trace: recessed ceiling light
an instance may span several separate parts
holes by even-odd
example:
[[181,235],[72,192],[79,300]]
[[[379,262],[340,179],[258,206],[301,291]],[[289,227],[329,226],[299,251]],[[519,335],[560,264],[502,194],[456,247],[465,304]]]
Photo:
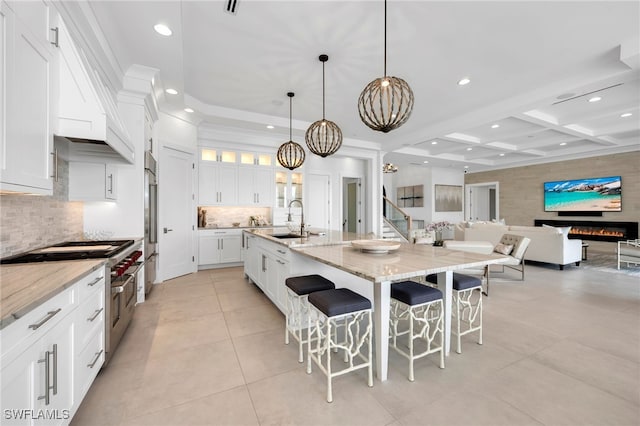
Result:
[[432,145],[436,145],[439,143],[436,141],[432,141],[431,143]]
[[154,30],[158,33],[164,36],[171,36],[172,34],[172,30],[167,26],[163,24],[157,24],[154,26]]
[[501,126],[498,124],[494,124],[490,127],[493,129],[499,128]]
[[564,146],[568,144],[566,142],[562,142],[561,144],[560,142],[560,146]]
[[424,164],[428,164],[430,162],[428,160],[424,160],[423,162]]
[[166,89],[166,93],[173,95],[176,95],[178,93],[177,90],[170,88],[168,89]]
[[588,102],[597,102],[601,100],[602,98],[597,96],[595,97],[593,97],[588,100]]
[[619,116],[623,118],[624,118],[632,116],[632,113],[624,113]]
[[465,77],[458,81],[457,84],[462,86],[465,85],[469,84],[471,80],[469,78]]
[[267,125],[266,127],[269,129],[274,129],[274,126],[272,125]]
[[465,150],[470,151],[472,151],[473,148],[469,147]]
[[193,109],[186,107],[188,108],[184,108],[184,112],[185,111],[189,113],[193,113],[194,111]]
[[502,157],[506,155],[504,153],[500,153],[500,154],[498,155]]
[[466,169],[467,169],[470,167],[467,165],[463,167]]

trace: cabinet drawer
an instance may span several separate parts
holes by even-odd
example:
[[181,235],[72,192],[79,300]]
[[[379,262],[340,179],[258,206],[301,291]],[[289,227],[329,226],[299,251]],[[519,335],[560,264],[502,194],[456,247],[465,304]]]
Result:
[[76,330],[75,337],[76,347],[80,350],[85,346],[97,327],[104,328],[105,314],[105,301],[104,288],[100,289],[92,293],[83,300],[76,313]]
[[79,404],[83,399],[94,380],[97,374],[104,362],[104,329],[100,329],[90,336],[87,346],[76,356],[75,363],[76,372],[74,380],[75,400]]
[[79,290],[79,300],[81,304],[84,303],[85,299],[99,288],[101,288],[104,293],[105,289],[105,268],[103,267],[93,272],[79,281],[77,286]]
[[0,331],[0,340],[2,348],[2,365],[10,361],[16,354],[20,352],[20,348],[24,348],[30,345],[49,331],[65,317],[75,309],[78,304],[78,296],[77,287],[75,285],[64,290],[60,293],[35,308]]

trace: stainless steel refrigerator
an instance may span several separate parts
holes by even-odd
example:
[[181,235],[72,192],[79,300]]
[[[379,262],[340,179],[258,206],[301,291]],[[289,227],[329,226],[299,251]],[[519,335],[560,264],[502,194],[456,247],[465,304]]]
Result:
[[145,151],[145,194],[144,217],[145,227],[144,242],[145,264],[145,294],[147,294],[152,290],[156,275],[156,260],[158,255],[156,246],[157,244],[157,192],[156,169],[156,161],[150,151]]

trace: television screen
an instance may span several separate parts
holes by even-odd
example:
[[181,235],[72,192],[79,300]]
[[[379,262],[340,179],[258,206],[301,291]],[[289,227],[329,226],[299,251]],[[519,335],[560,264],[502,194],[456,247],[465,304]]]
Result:
[[550,212],[595,211],[621,211],[621,176],[612,176],[610,177],[604,177],[570,180],[547,182],[544,183],[544,210]]

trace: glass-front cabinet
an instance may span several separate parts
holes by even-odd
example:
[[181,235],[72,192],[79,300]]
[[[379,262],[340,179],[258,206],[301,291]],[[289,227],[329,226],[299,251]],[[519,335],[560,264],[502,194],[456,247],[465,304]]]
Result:
[[214,162],[233,163],[237,163],[237,153],[233,151],[229,151],[216,149],[206,148],[201,148],[201,156],[200,160],[206,162]]
[[272,166],[273,158],[271,154],[258,153],[248,152],[240,152],[240,164],[262,166]]
[[279,171],[275,172],[276,188],[276,208],[287,208],[290,202],[295,199],[302,200],[303,195],[303,174],[299,172]]

